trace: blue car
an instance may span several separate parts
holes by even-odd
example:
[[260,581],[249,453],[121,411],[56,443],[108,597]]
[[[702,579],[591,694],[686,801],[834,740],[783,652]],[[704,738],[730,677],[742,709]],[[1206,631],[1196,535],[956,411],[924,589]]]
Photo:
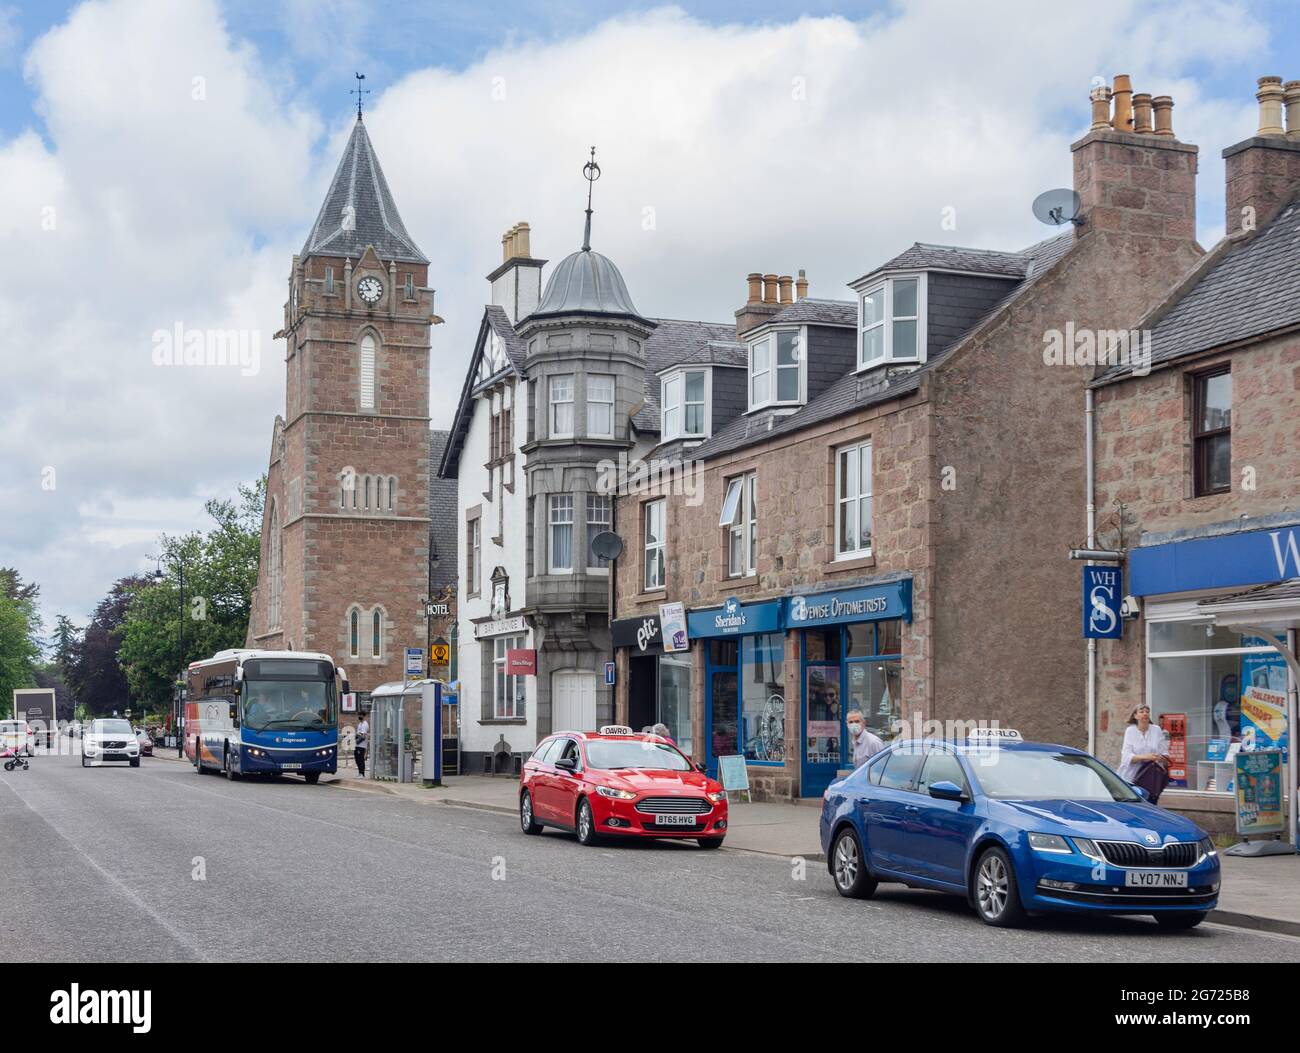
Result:
[[1064,746],[1025,742],[1012,732],[1008,738],[976,735],[961,741],[897,742],[824,792],[820,837],[836,890],[845,897],[868,898],[882,881],[964,895],[987,925],[1010,927],[1036,912],[1151,914],[1163,928],[1192,929],[1216,906],[1220,883],[1220,863],[1212,840],[1190,820],[1150,804],[1141,792],[1089,754]]

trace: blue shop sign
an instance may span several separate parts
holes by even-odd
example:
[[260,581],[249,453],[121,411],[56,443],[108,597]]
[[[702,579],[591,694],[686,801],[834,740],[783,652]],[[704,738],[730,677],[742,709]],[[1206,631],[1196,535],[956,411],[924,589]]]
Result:
[[910,577],[881,584],[820,593],[807,596],[793,596],[784,601],[787,605],[785,623],[791,629],[862,621],[900,618],[910,623],[912,619],[912,582]]
[[1134,596],[1143,596],[1265,584],[1300,576],[1300,525],[1171,542],[1133,550],[1129,557],[1130,588]]
[[1122,572],[1118,567],[1104,566],[1084,566],[1083,571],[1083,637],[1090,639],[1122,639],[1121,605],[1123,596]]
[[688,633],[690,638],[733,636],[779,631],[781,627],[781,601],[777,600],[744,604],[734,597],[729,597],[721,607],[688,612]]

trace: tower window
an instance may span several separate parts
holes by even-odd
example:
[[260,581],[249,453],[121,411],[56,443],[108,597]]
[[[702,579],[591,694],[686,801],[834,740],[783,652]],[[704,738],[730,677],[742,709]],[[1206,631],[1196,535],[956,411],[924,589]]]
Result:
[[407,300],[415,300],[415,285],[413,273],[408,272],[405,277],[405,286],[404,293]]
[[335,295],[334,269],[332,266],[325,266],[324,291],[326,295]]
[[350,656],[355,658],[359,656],[359,610],[353,609],[350,616],[350,648],[349,652]]
[[359,378],[360,382],[359,403],[361,409],[375,409],[375,380],[376,358],[374,337],[368,334],[361,339],[359,362]]
[[382,651],[381,642],[382,621],[380,609],[376,609],[372,615],[372,657],[380,659]]

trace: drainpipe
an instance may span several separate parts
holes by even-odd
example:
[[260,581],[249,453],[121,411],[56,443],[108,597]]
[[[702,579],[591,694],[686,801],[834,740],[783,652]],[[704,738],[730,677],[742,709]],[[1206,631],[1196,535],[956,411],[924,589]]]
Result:
[[[1094,440],[1095,430],[1094,391],[1088,387],[1085,391],[1086,469],[1086,520],[1087,546],[1092,549],[1096,547],[1095,462]],[[1096,701],[1097,641],[1089,638],[1087,645],[1087,751],[1091,756],[1096,754]]]

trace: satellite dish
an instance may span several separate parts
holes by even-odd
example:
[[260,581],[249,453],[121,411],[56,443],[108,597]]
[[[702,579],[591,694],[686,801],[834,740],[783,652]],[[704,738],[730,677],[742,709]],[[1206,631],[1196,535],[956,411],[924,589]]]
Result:
[[598,557],[604,560],[611,561],[616,560],[621,554],[623,550],[623,541],[619,535],[611,531],[602,531],[593,537],[591,543],[591,550]]
[[1033,214],[1039,221],[1049,225],[1060,226],[1067,222],[1082,226],[1083,220],[1078,217],[1081,202],[1078,193],[1071,189],[1062,188],[1044,191],[1034,201],[1032,207]]

